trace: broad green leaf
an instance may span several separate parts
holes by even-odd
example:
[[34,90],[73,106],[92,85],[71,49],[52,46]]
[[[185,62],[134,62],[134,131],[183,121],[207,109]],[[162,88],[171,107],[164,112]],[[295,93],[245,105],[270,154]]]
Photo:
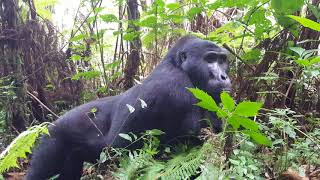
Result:
[[105,22],[108,23],[113,22],[117,22],[118,20],[118,19],[115,15],[111,14],[106,14],[98,16]]
[[235,110],[234,113],[241,116],[248,117],[252,117],[257,115],[259,111],[263,104],[258,102],[253,102],[246,101],[239,103]]
[[192,7],[187,13],[187,14],[189,18],[193,18],[194,16],[202,12],[202,8],[198,7]]
[[271,3],[271,7],[277,12],[275,13],[287,14],[291,14],[299,10],[300,10],[304,3],[304,0],[272,0]]
[[296,133],[292,127],[288,125],[285,125],[283,128],[283,132],[285,132],[290,138],[295,139],[296,137]]
[[205,92],[197,88],[186,88],[199,100],[201,101],[196,104],[196,105],[203,108],[208,110],[214,112],[218,111],[220,109],[217,105],[216,103],[211,96],[210,96]]
[[258,61],[261,56],[261,50],[257,49],[253,49],[249,51],[241,57],[243,58],[241,59],[245,59],[244,60],[253,62]]
[[219,118],[226,118],[228,116],[227,112],[224,111],[219,108],[216,113]]
[[164,132],[158,129],[151,129],[153,130],[148,130],[147,129],[146,134],[156,136],[160,135],[165,134]]
[[117,60],[113,62],[105,65],[105,69],[107,70],[111,70],[115,68],[121,64],[121,61],[119,60]]
[[138,37],[139,37],[139,32],[129,32],[125,34],[124,33],[123,39],[127,41],[132,41]]
[[120,133],[119,134],[120,137],[129,141],[132,142],[132,139],[128,134]]
[[97,13],[101,12],[105,7],[96,7],[95,9],[94,7],[94,12]]
[[129,133],[133,138],[133,140],[137,140],[137,135],[133,134],[135,133],[130,132]]
[[89,80],[90,79],[92,79],[100,76],[102,74],[98,71],[93,70],[91,71],[81,72],[74,75],[71,79],[74,80],[78,80],[82,77]]
[[320,9],[317,7],[309,3],[307,3],[308,8],[310,9],[314,16],[318,19],[320,19]]
[[230,112],[235,108],[235,103],[233,99],[228,93],[224,92],[222,93],[220,94],[222,95],[220,95],[223,106],[225,108]]
[[217,0],[213,3],[208,5],[208,8],[212,10],[214,10],[218,8],[227,7],[237,7],[239,8],[244,7],[249,5],[247,4],[255,4],[258,2],[254,0],[237,0],[239,1],[231,0]]
[[58,0],[35,0],[34,3],[37,14],[38,14],[43,18],[51,20],[52,18],[52,11],[51,13],[50,8],[53,8],[55,5],[57,1]]
[[185,17],[180,15],[169,15],[167,16],[173,23],[180,24],[184,22]]
[[148,16],[143,19],[139,22],[139,25],[143,27],[151,27],[151,28],[156,26],[157,24],[156,25],[157,21],[157,17],[155,15],[152,15]]
[[275,16],[277,20],[280,25],[286,28],[289,28],[290,32],[297,36],[298,31],[298,27],[297,25],[293,25],[294,23],[294,21],[285,15],[292,14],[293,14],[301,9],[304,3],[304,0],[272,0],[271,3],[271,8],[273,8],[275,12],[274,16]]
[[299,59],[294,61],[299,65],[304,67],[308,67],[313,65],[318,64],[320,63],[320,56],[316,56],[318,57],[314,57],[307,59]]
[[305,27],[307,27],[316,31],[320,31],[320,23],[318,23],[309,19],[297,16],[291,15],[289,15],[287,16],[293,19],[298,22]]
[[170,10],[174,10],[180,8],[180,3],[170,3],[165,6]]
[[312,58],[310,61],[311,65],[320,63],[320,56],[319,56]]
[[82,40],[87,37],[85,34],[81,34],[77,35],[73,37],[68,41],[72,42]]
[[231,125],[233,128],[233,129],[238,130],[240,126],[240,122],[238,120],[236,116],[231,116],[231,117],[227,119],[227,123]]
[[72,62],[73,61],[77,61],[81,60],[81,56],[77,54],[73,54],[71,57]]
[[258,131],[259,129],[258,123],[257,123],[254,121],[248,118],[244,117],[237,117],[237,118],[240,123],[240,125],[246,129],[249,129],[253,131]]
[[106,153],[102,151],[100,154],[100,157],[98,162],[100,163],[104,163],[107,159],[107,157]]
[[259,144],[269,146],[269,148],[272,144],[272,141],[269,139],[264,135],[258,132],[257,132],[246,130],[241,131],[245,134],[249,135],[255,142]]
[[231,117],[227,119],[227,122],[236,130],[241,126],[246,129],[254,131],[259,131],[259,128],[258,123],[257,123],[252,120],[248,118],[234,115],[232,116]]
[[305,52],[305,49],[300,47],[289,47],[289,49],[295,52],[300,56],[298,57],[302,57],[304,52]]
[[303,67],[307,67],[311,65],[311,64],[308,60],[304,59],[299,59],[294,61],[299,65]]

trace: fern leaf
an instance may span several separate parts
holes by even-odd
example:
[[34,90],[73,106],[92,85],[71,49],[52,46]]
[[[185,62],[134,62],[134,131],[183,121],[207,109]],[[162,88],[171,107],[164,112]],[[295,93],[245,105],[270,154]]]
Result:
[[25,131],[20,134],[12,142],[0,155],[0,174],[8,170],[12,167],[18,167],[17,160],[19,158],[26,158],[26,153],[31,153],[31,148],[34,144],[36,140],[37,137],[41,134],[49,134],[47,127],[47,123],[44,124],[32,127]]

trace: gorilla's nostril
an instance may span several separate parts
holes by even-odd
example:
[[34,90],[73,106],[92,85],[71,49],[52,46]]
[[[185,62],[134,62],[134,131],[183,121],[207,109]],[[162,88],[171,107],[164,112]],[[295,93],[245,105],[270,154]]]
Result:
[[225,75],[221,75],[221,79],[224,80],[228,79],[227,78]]
[[209,73],[211,78],[215,78],[215,76],[213,72],[211,70],[210,73]]

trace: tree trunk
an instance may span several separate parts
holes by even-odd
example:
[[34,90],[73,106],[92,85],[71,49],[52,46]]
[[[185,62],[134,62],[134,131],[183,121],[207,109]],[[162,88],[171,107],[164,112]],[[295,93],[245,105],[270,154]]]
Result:
[[[130,41],[129,45],[130,45],[129,49],[129,53],[124,71],[124,78],[125,76],[124,85],[124,89],[128,89],[134,85],[134,77],[137,73],[140,64],[140,60],[141,44],[140,36],[137,36],[134,40]],[[129,23],[128,27],[129,31],[137,32],[139,31],[139,27],[135,25],[134,25],[132,21],[137,20],[138,20],[140,16],[139,14],[137,0],[129,0],[127,1],[128,5],[128,17]]]
[[[8,74],[11,78],[11,82],[13,82],[13,89],[14,93],[15,93],[13,97],[8,97],[7,116],[12,121],[7,124],[11,124],[14,129],[18,131],[22,131],[26,129],[25,122],[25,107],[26,109],[25,103],[26,91],[25,84],[23,80],[23,76],[22,61],[19,51],[18,43],[19,39],[14,38],[10,39],[7,39],[6,45],[4,49],[3,54],[8,60],[5,66],[9,66]],[[18,18],[17,14],[18,8],[17,6],[18,2],[17,0],[7,0],[2,3],[3,13],[1,18],[3,22],[7,24],[2,26],[4,31],[8,30],[12,32],[18,32]]]

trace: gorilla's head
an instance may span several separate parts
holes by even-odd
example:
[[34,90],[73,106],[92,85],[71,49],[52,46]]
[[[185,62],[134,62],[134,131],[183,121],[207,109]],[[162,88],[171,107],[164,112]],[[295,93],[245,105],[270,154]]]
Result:
[[193,36],[185,36],[178,41],[168,54],[171,54],[174,60],[175,65],[182,70],[187,74],[194,85],[195,86],[209,93],[215,100],[219,102],[220,100],[219,96],[222,91],[231,91],[231,82],[228,75],[228,68],[227,51],[223,48],[221,48],[212,42],[200,39]]

